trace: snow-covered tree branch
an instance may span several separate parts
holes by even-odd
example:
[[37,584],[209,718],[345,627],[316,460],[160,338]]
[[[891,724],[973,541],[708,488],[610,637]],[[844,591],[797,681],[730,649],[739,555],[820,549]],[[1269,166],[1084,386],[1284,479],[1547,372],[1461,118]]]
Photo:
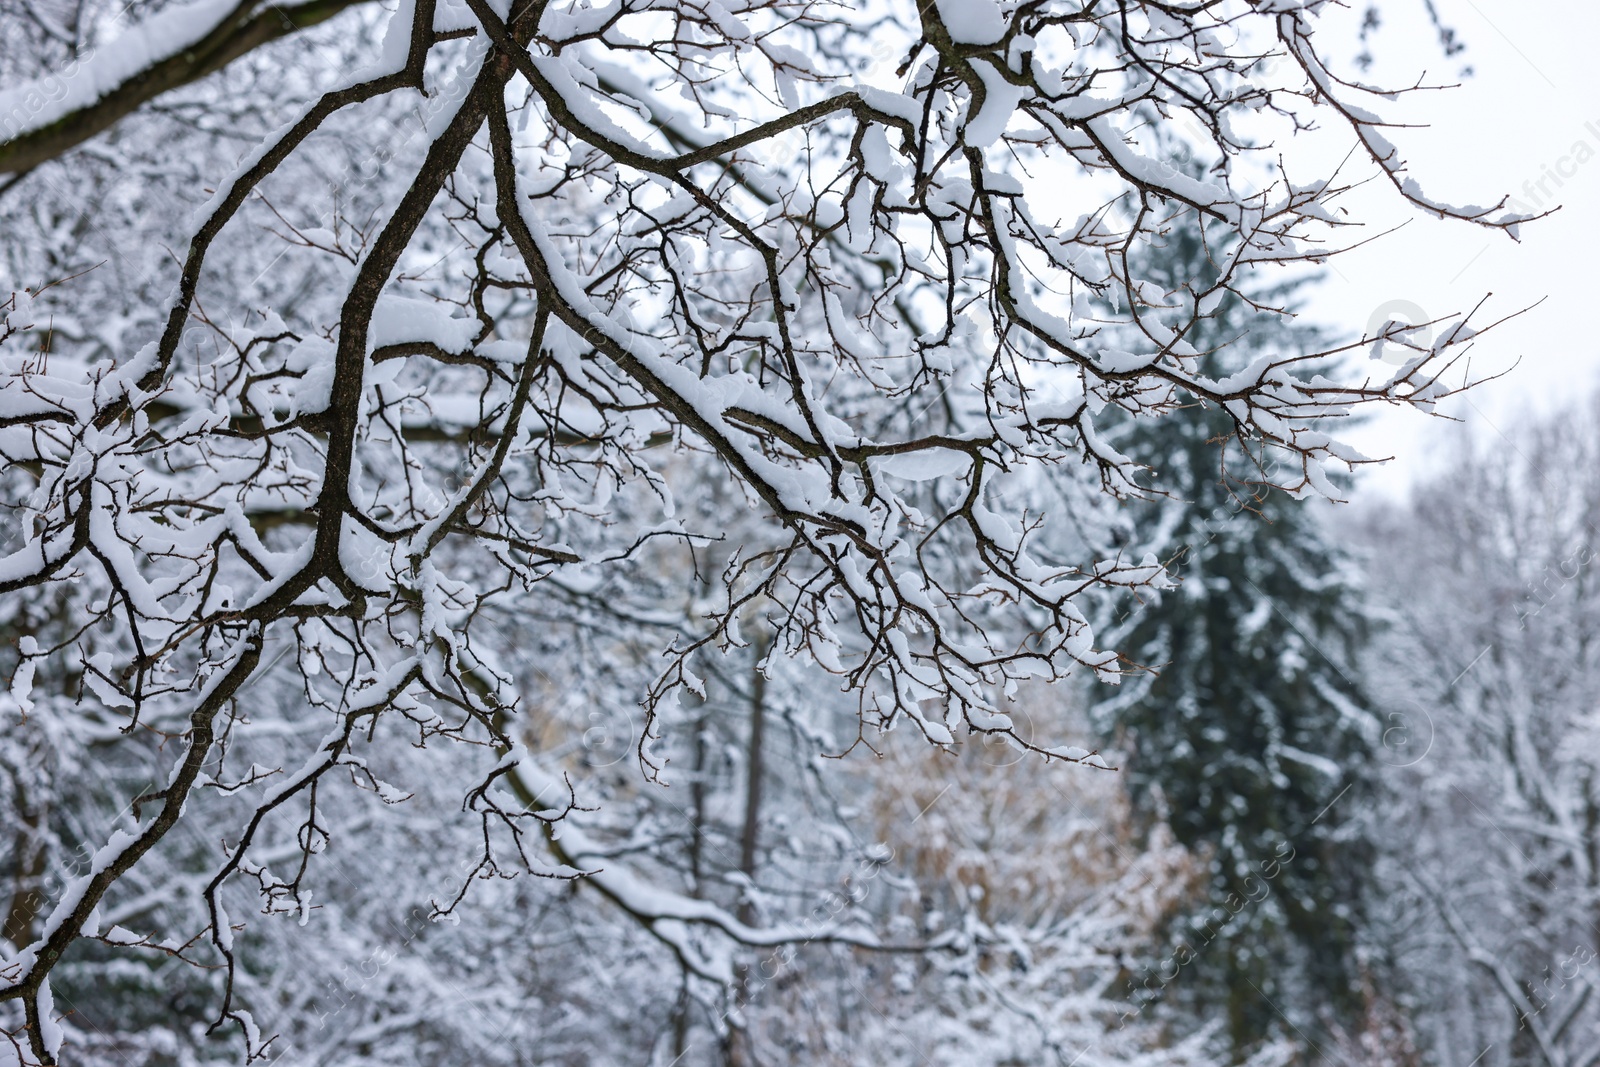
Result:
[[[0,579],[17,648],[15,713],[132,750],[160,774],[107,826],[88,863],[15,924],[15,951],[0,964],[0,997],[23,1005],[28,1056],[50,1064],[61,1048],[49,978],[75,943],[98,934],[124,883],[200,808],[229,814],[201,901],[208,941],[230,976],[215,1017],[262,1041],[231,985],[238,950],[223,895],[233,880],[258,882],[267,912],[308,914],[307,865],[332,839],[322,815],[336,776],[399,805],[412,785],[388,785],[361,753],[381,733],[466,753],[445,762],[477,831],[467,882],[520,869],[565,880],[605,866],[594,885],[673,945],[697,979],[732,975],[681,931],[697,923],[746,946],[792,941],[938,949],[948,938],[895,939],[848,923],[761,928],[708,902],[658,894],[554,825],[585,805],[584,790],[517,756],[541,725],[529,650],[556,633],[666,653],[627,698],[644,702],[636,756],[652,776],[670,776],[660,746],[684,699],[705,699],[707,663],[758,645],[761,672],[797,658],[832,674],[853,702],[857,743],[902,721],[939,747],[976,732],[1052,759],[1105,766],[1097,752],[1017,731],[1010,701],[1020,684],[1083,672],[1113,682],[1129,665],[1094,642],[1083,599],[1167,583],[1157,558],[1094,552],[1063,535],[1040,487],[1083,480],[1112,498],[1139,493],[1138,470],[1098,429],[1108,416],[1155,421],[1197,402],[1227,413],[1221,461],[1259,472],[1264,448],[1290,458],[1268,480],[1288,492],[1335,494],[1328,473],[1362,461],[1328,426],[1366,404],[1432,406],[1463,385],[1457,361],[1480,325],[1454,320],[1399,368],[1363,359],[1372,336],[1334,351],[1274,351],[1226,377],[1207,375],[1200,327],[1255,276],[1336,254],[1347,222],[1333,203],[1357,179],[1319,171],[1278,142],[1313,122],[1342,124],[1353,149],[1418,209],[1513,234],[1526,215],[1430,200],[1381,131],[1383,93],[1338,78],[1312,44],[1321,0],[1206,3],[950,0],[860,5],[704,0],[402,0],[393,11],[343,2],[284,7],[206,2],[168,6],[88,47],[111,13],[82,11],[74,56],[50,36],[0,96],[0,211],[27,199],[43,237],[14,257],[33,276],[0,330],[0,449],[8,522]],[[138,160],[181,204],[108,216],[136,246],[177,248],[170,261],[67,262],[48,236],[64,183]],[[1194,227],[1211,253],[1204,275],[1165,283],[1144,274],[1145,250],[1175,227]],[[171,154],[149,134],[155,110],[235,116],[243,144],[192,118]],[[267,872],[266,841],[292,841],[294,876]],[[293,714],[257,716],[266,692],[298,694]],[[315,49],[342,57],[330,83]],[[1182,141],[1204,165],[1169,162]]]

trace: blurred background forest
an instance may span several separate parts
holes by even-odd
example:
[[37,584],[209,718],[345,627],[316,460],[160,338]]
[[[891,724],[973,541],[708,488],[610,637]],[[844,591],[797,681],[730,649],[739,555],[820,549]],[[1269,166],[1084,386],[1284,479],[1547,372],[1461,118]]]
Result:
[[[1203,410],[1118,432],[1117,445],[1164,472],[1159,496],[1113,507],[1063,499],[1087,539],[1159,554],[1182,579],[1175,590],[1105,607],[1103,640],[1156,671],[1111,688],[1092,681],[1022,693],[1025,730],[1099,749],[1114,771],[1053,763],[978,736],[940,753],[905,735],[860,737],[852,701],[824,677],[750,647],[704,658],[705,696],[680,705],[658,751],[667,785],[644,783],[636,757],[638,711],[617,695],[648,681],[652,648],[575,623],[571,604],[503,622],[506,652],[539,702],[539,758],[581,785],[579,810],[553,836],[585,835],[587,864],[621,863],[639,882],[619,895],[577,882],[525,877],[472,882],[441,924],[429,917],[479,871],[458,800],[424,789],[390,809],[381,791],[331,796],[317,812],[315,891],[302,914],[269,916],[246,927],[242,995],[275,1020],[274,1063],[1160,1063],[1539,1064],[1586,1067],[1600,1057],[1596,919],[1600,919],[1600,601],[1589,546],[1600,507],[1600,420],[1591,399],[1464,451],[1398,501],[1337,506],[1222,482],[1214,465],[1215,414]],[[146,769],[109,716],[102,736],[64,733],[10,705],[1,745],[5,938],[28,943],[50,871],[80,869]],[[89,1063],[155,1064],[230,1061],[234,1044],[208,1036],[218,976],[169,935],[140,962],[107,966],[90,948],[63,964],[54,993]],[[716,948],[636,908],[629,891],[714,903],[752,925],[854,920],[932,947],[900,953],[824,941],[741,955],[736,1025],[706,975]],[[106,928],[177,931],[210,873],[210,836],[202,818],[162,847],[163,863],[101,920]],[[1238,306],[1213,325],[1241,363],[1289,329]],[[366,761],[385,779],[418,782],[420,754],[399,734],[376,738]],[[290,730],[307,713],[298,689],[257,684],[248,714]],[[11,635],[73,625],[62,605],[7,599],[0,625]],[[666,549],[617,580],[649,584],[697,563]],[[646,630],[671,630],[697,607],[664,587]],[[32,699],[78,701],[93,677],[37,679]],[[166,738],[150,730],[135,752],[159,753]],[[12,635],[0,673],[16,668]]]

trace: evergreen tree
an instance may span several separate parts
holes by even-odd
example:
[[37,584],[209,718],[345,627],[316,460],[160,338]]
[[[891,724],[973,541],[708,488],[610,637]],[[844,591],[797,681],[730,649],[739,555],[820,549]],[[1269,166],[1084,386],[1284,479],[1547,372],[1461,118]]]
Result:
[[[1174,921],[1167,964],[1135,979],[1146,991],[1225,1015],[1232,1042],[1239,1052],[1273,1034],[1302,1039],[1318,1023],[1357,1009],[1355,946],[1365,848],[1358,821],[1366,814],[1377,725],[1352,664],[1368,629],[1346,559],[1323,532],[1318,507],[1271,486],[1299,480],[1268,452],[1234,450],[1224,470],[1220,445],[1236,433],[1227,411],[1199,403],[1159,425],[1133,419],[1119,427],[1118,448],[1150,467],[1157,496],[1130,504],[1122,529],[1159,531],[1149,545],[1181,581],[1179,587],[1116,621],[1107,641],[1156,673],[1138,676],[1097,708],[1097,725],[1122,752],[1134,801],[1146,819],[1168,821],[1183,845],[1211,852],[1211,892],[1205,906]],[[1184,334],[1208,374],[1232,374],[1267,353],[1317,351],[1318,333],[1271,307],[1287,308],[1295,286],[1245,298],[1230,293],[1216,315]],[[1149,274],[1166,277],[1181,300],[1183,280],[1203,277],[1209,257],[1204,233],[1176,227]]]

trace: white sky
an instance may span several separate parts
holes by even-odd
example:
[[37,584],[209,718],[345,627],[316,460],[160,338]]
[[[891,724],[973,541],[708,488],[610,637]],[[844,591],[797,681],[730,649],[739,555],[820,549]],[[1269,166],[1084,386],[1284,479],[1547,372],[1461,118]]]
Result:
[[[1443,407],[1488,434],[1529,408],[1546,410],[1578,399],[1600,380],[1600,343],[1578,318],[1596,308],[1600,225],[1600,67],[1591,44],[1600,34],[1600,4],[1593,0],[1434,0],[1443,19],[1468,46],[1456,58],[1444,60],[1420,0],[1390,0],[1374,44],[1375,65],[1363,79],[1389,86],[1413,81],[1426,65],[1429,83],[1460,81],[1459,89],[1417,94],[1384,114],[1430,127],[1387,131],[1429,196],[1451,202],[1490,205],[1505,193],[1539,209],[1561,204],[1554,217],[1524,226],[1521,243],[1479,227],[1418,217],[1387,187],[1373,183],[1350,200],[1351,212],[1378,224],[1412,219],[1401,231],[1332,259],[1326,282],[1311,295],[1311,317],[1355,331],[1386,301],[1409,300],[1432,317],[1468,310],[1488,293],[1484,323],[1540,301],[1544,303],[1478,341],[1473,354],[1474,372],[1512,369],[1507,376]],[[1370,455],[1397,457],[1384,468],[1370,468],[1362,483],[1368,491],[1393,492],[1461,443],[1462,428],[1413,413],[1395,411],[1346,436]],[[1593,157],[1577,164],[1577,142],[1585,142]],[[1334,68],[1354,74],[1350,50]],[[1352,27],[1365,4],[1353,0],[1349,20]],[[1560,166],[1571,177],[1549,178]],[[1458,78],[1468,63],[1474,74]]]

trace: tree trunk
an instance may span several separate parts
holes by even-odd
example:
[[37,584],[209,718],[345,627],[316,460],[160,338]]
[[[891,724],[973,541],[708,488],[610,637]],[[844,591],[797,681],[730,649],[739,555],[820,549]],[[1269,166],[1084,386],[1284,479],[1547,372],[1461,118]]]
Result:
[[[768,643],[758,639],[754,644],[746,770],[746,786],[743,823],[740,840],[740,870],[753,884],[759,840],[759,821],[762,792],[766,678],[761,668],[768,649]],[[746,1025],[744,1010],[749,1001],[750,965],[742,964],[738,970],[735,997],[736,1012],[730,1022],[727,1046],[728,1067],[757,1067],[758,1062]],[[756,917],[754,906],[747,892],[739,907],[738,914],[742,922],[752,925]]]

